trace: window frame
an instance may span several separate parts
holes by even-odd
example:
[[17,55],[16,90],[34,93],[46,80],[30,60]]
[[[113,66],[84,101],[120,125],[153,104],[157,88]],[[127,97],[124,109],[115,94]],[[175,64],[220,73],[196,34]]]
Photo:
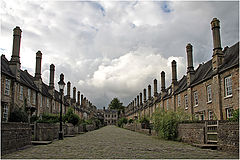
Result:
[[22,100],[23,100],[23,86],[21,84],[19,87],[19,99]]
[[166,104],[166,108],[168,111],[169,107],[169,99],[167,99]]
[[211,85],[209,85],[206,87],[207,93],[207,103],[211,103],[212,101],[212,92]]
[[[209,110],[208,113],[208,120],[213,120],[213,111]],[[211,114],[210,115],[210,113],[211,113]]]
[[198,92],[196,91],[194,91],[193,95],[194,93],[194,107],[197,107],[199,103],[198,102]]
[[27,92],[28,96],[27,95],[28,98],[27,99],[30,103],[31,101],[31,89],[29,87]]
[[5,78],[5,84],[4,91],[4,95],[5,95],[9,96],[10,94],[10,90],[11,80],[7,78]]
[[[224,87],[225,95],[224,93],[225,97],[232,97],[232,75],[230,75],[225,77],[224,78]],[[230,89],[231,93],[227,93],[230,91],[227,89]],[[227,83],[227,80],[231,80],[229,81]]]
[[185,109],[188,109],[188,97],[187,93],[184,97],[185,105]]
[[7,103],[3,103],[3,121],[6,122],[8,121],[8,107]]
[[[234,110],[233,107],[229,107],[227,108],[226,109],[226,118],[228,119],[233,117],[233,115],[232,115]],[[229,113],[231,113],[231,116],[229,118]],[[231,110],[231,112],[228,111]]]
[[181,105],[181,97],[179,93],[178,95],[178,107],[182,106]]

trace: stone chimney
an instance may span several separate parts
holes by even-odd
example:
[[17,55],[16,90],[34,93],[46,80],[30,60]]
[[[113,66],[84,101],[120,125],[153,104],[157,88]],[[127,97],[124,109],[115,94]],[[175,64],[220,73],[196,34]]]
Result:
[[135,99],[134,105],[135,103],[134,107],[136,108],[137,104],[137,99],[135,97],[134,101]]
[[154,97],[157,97],[158,93],[157,92],[157,79],[154,79]]
[[70,96],[70,92],[71,84],[69,80],[67,83],[67,97],[69,100]]
[[146,89],[144,87],[143,94],[143,100],[145,104],[146,102]]
[[177,84],[177,73],[176,62],[174,59],[172,62],[172,84]]
[[80,91],[78,91],[77,94],[77,104],[80,105]]
[[73,101],[76,102],[76,87],[73,87]]
[[213,38],[213,50],[212,63],[212,67],[213,71],[218,70],[219,66],[221,65],[223,61],[224,55],[222,51],[221,43],[220,32],[220,22],[217,18],[213,18],[213,20],[211,22],[211,26]]
[[104,112],[105,111],[105,107],[103,107]]
[[11,70],[16,77],[17,80],[20,80],[20,49],[21,39],[21,35],[22,31],[21,31],[20,27],[16,26],[13,30],[13,41],[12,54],[11,59],[9,65]]
[[194,72],[193,61],[192,49],[193,51],[192,46],[189,42],[189,45],[188,43],[186,47],[187,57],[187,66],[188,64],[187,69],[187,86],[188,86],[190,85],[194,75],[195,71]]
[[81,94],[81,107],[83,104],[83,94]]
[[54,76],[55,68],[54,64],[51,64],[50,67],[50,79],[49,84],[50,88],[54,88]]
[[41,51],[38,51],[36,54],[36,60],[35,75],[35,79],[37,80],[41,79],[41,67],[42,55]]
[[151,100],[151,85],[148,85],[148,100]]
[[139,107],[139,95],[137,95],[137,107]]
[[161,73],[161,91],[164,92],[166,91],[165,84],[165,72],[163,70]]
[[143,103],[142,102],[142,93],[140,93],[140,105],[141,107]]

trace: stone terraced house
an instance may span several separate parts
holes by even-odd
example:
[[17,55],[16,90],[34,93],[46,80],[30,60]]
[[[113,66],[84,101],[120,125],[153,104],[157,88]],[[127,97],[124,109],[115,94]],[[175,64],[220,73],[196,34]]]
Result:
[[148,99],[146,99],[146,89],[143,90],[143,103],[142,100],[142,92],[126,107],[125,112],[128,119],[138,118],[143,116],[147,116],[151,117],[157,108],[161,108],[165,110],[176,110],[180,109],[201,120],[214,120],[212,119],[225,120],[231,117],[234,110],[239,108],[239,42],[230,47],[226,47],[222,50],[220,35],[220,23],[218,19],[214,18],[211,23],[211,26],[213,38],[213,50],[212,59],[202,64],[200,64],[195,70],[193,66],[193,48],[191,44],[187,44],[186,48],[187,60],[187,74],[183,76],[180,80],[177,80],[177,65],[175,60],[172,61],[172,81],[170,86],[166,88],[165,85],[165,72],[161,71],[161,92],[157,93],[157,79],[154,80],[154,95],[151,97],[151,85],[148,86]]
[[[42,80],[41,75],[41,66],[42,54],[40,50],[36,54],[36,61],[35,76],[30,75],[26,70],[21,70],[20,55],[21,30],[19,26],[13,29],[13,46],[11,60],[7,60],[5,56],[1,54],[1,109],[2,121],[8,121],[11,111],[16,107],[30,107],[35,109],[33,115],[37,115],[39,116],[45,113],[51,113],[58,114],[60,111],[60,92],[56,91],[54,85],[54,77],[55,67],[52,63],[50,66],[50,78],[49,85],[45,84]],[[77,88],[73,87],[73,98],[70,97],[70,82],[68,82],[67,87],[67,95],[63,97],[63,113],[64,115],[69,107],[73,108],[75,113],[79,115],[81,119],[82,118],[87,119],[96,116],[96,106],[92,105],[92,103],[85,98],[83,100],[83,93],[81,96],[81,104],[80,101],[80,91],[78,91],[78,98],[76,103],[76,89]]]

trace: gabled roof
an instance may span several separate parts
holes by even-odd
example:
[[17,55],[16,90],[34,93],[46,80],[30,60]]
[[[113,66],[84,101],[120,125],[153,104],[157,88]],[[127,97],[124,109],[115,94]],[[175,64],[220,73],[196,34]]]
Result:
[[9,66],[9,62],[6,58],[5,55],[1,55],[1,73],[3,73],[12,78],[15,78],[13,72],[12,74],[11,70]]
[[187,89],[187,79],[186,75],[184,75],[181,80],[178,81],[178,87],[176,91],[175,90],[175,94],[177,94]]

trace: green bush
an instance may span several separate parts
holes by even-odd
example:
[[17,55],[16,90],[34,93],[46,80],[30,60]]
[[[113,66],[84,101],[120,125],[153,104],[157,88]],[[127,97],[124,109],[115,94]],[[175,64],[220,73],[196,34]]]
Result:
[[150,122],[149,118],[148,118],[144,116],[145,117],[141,117],[139,121],[141,123],[149,124]]
[[129,124],[134,122],[133,119],[129,119],[128,124],[129,122]]
[[123,117],[120,119],[119,119],[117,123],[118,127],[123,127],[123,124],[127,124],[128,122],[127,118]]
[[30,119],[31,124],[32,123],[38,120],[39,117],[35,116],[37,115],[33,115]]
[[63,122],[65,122],[72,123],[74,126],[80,123],[80,118],[77,114],[73,113],[73,109],[71,108],[69,108],[67,112],[63,117]]
[[42,118],[37,120],[36,122],[39,123],[57,123],[61,120],[59,120],[59,115],[57,114],[43,113]]
[[238,122],[239,120],[239,109],[237,109],[233,111],[233,117],[228,119],[230,121]]
[[175,112],[170,110],[166,112],[161,109],[159,109],[154,113],[153,117],[154,127],[157,132],[159,137],[162,138],[170,140],[175,140],[177,137],[177,131],[178,123],[184,121],[190,120],[191,117],[187,114],[182,111],[179,111]]
[[14,108],[14,109],[10,114],[9,122],[28,122],[28,115],[24,110],[24,109],[17,107]]

